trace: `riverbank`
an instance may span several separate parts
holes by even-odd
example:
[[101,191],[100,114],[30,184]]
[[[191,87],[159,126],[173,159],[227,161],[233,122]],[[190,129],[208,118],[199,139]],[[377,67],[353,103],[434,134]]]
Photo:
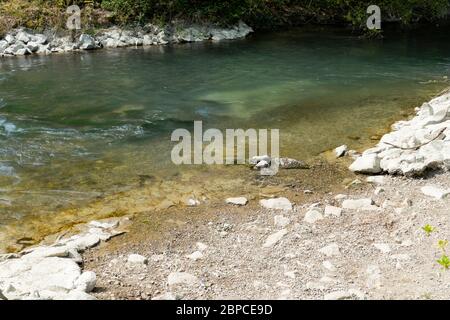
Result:
[[[203,299],[230,298],[277,299],[448,299],[448,264],[446,240],[450,238],[448,213],[450,188],[450,178],[446,157],[433,161],[432,171],[421,171],[422,177],[416,179],[400,176],[360,176],[345,189],[331,191],[325,194],[303,189],[294,184],[287,188],[273,186],[256,194],[245,195],[249,203],[242,206],[226,204],[224,199],[182,210],[168,208],[159,212],[166,221],[159,226],[154,225],[155,212],[142,212],[134,217],[125,234],[113,234],[117,223],[107,224],[95,223],[88,228],[89,242],[79,246],[80,251],[86,250],[81,259],[67,249],[76,249],[80,240],[86,233],[73,239],[65,235],[56,238],[57,248],[34,250],[42,253],[37,259],[54,259],[56,250],[58,259],[71,260],[72,282],[60,284],[57,276],[51,278],[50,283],[35,283],[36,279],[30,278],[42,269],[32,267],[30,254],[2,256],[0,264],[0,289],[7,298],[69,298],[90,299],[94,296],[101,299]],[[394,131],[384,136],[379,144],[409,125],[421,122],[423,130],[439,125],[439,136],[430,138],[428,143],[414,146],[414,152],[419,152],[430,144],[435,144],[436,152],[444,150],[448,143],[450,93],[446,93],[421,107],[411,121],[394,124]],[[32,286],[44,286],[45,295],[35,294]],[[100,246],[100,234],[107,240],[112,235],[118,235]],[[94,271],[82,277],[81,269],[73,263],[81,263],[85,272]],[[102,229],[114,228],[104,236]],[[64,274],[66,269],[62,268],[56,272]],[[293,201],[301,194],[303,199]]]
[[214,41],[231,40],[243,38],[253,32],[252,28],[247,25],[243,22],[240,22],[232,27],[225,28],[210,24],[200,25],[172,24],[161,27],[157,25],[149,24],[142,27],[130,28],[125,28],[113,27],[105,29],[99,29],[93,34],[64,32],[58,32],[50,30],[43,33],[39,33],[21,28],[12,31],[6,34],[2,40],[0,37],[0,57],[21,56],[35,54],[52,54],[68,52],[74,52],[94,50],[105,48],[132,47],[207,41]]

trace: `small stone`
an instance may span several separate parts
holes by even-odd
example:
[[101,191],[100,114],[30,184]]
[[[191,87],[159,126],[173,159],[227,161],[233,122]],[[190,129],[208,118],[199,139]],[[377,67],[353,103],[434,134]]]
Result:
[[268,236],[264,244],[263,245],[264,248],[268,248],[273,246],[277,243],[288,233],[286,229],[282,229],[282,230]]
[[391,252],[391,249],[389,245],[384,243],[377,243],[373,244],[375,248],[382,252],[382,253],[386,254]]
[[230,204],[240,206],[245,206],[248,202],[247,198],[243,197],[237,197],[233,198],[228,198],[224,201],[228,204]]
[[334,272],[338,270],[336,268],[330,261],[326,260],[328,261],[324,261],[322,264],[324,268],[331,272]]
[[434,198],[440,200],[440,199],[444,199],[446,197],[450,194],[450,190],[444,190],[440,188],[433,186],[424,186],[426,187],[422,187],[421,190],[423,194]]
[[349,168],[352,172],[364,173],[371,174],[376,174],[381,172],[382,170],[380,166],[380,160],[376,154],[368,154],[357,158]]
[[328,257],[338,256],[340,255],[340,251],[339,247],[336,243],[332,243],[332,244],[326,246],[320,249],[319,248],[319,252],[323,254]]
[[337,158],[343,157],[346,153],[348,149],[347,145],[343,145],[341,146],[336,148],[334,151]]
[[194,207],[200,205],[200,201],[196,199],[190,198],[186,201],[186,205],[192,207]]
[[375,184],[384,184],[385,182],[385,177],[381,175],[382,176],[371,176],[366,179],[367,182]]
[[94,227],[105,229],[109,229],[118,227],[119,221],[118,219],[112,219],[114,220],[96,221],[91,221],[89,224]]
[[261,169],[262,168],[266,168],[270,166],[270,163],[264,160],[260,161],[255,165],[255,168]]
[[147,258],[141,255],[137,254],[130,254],[127,259],[127,262],[133,264],[147,264],[148,260]]
[[308,223],[313,224],[320,220],[323,220],[323,216],[321,212],[317,209],[312,209],[305,213],[304,221]]
[[262,161],[266,161],[264,162],[269,163],[271,162],[271,157],[267,155],[262,155],[264,156],[255,156],[251,158],[249,162],[250,164],[255,165]]
[[381,187],[377,187],[374,192],[375,195],[379,195],[385,192],[385,189]]
[[290,219],[281,215],[276,215],[274,218],[274,224],[278,227],[284,228],[285,227],[290,224]]
[[168,278],[168,282],[169,286],[177,285],[181,284],[185,285],[194,286],[199,284],[199,279],[195,276],[189,273],[183,272],[173,272],[169,274]]
[[75,282],[75,286],[77,290],[81,290],[87,293],[91,292],[95,287],[96,283],[96,275],[94,272],[90,271],[84,271],[80,276]]
[[359,199],[355,200],[349,199],[343,201],[342,206],[344,209],[357,210],[363,210],[368,211],[372,210],[376,210],[380,209],[376,206],[375,207],[373,200],[368,198],[364,198],[366,199]]
[[288,211],[292,211],[292,205],[290,201],[286,198],[282,197],[279,198],[267,199],[260,200],[260,205],[268,209],[281,210]]
[[191,254],[186,256],[190,259],[194,261],[196,261],[202,258],[203,258],[203,253],[199,251],[196,251]]
[[341,216],[342,212],[342,208],[327,205],[324,212],[326,217],[332,216],[339,217]]

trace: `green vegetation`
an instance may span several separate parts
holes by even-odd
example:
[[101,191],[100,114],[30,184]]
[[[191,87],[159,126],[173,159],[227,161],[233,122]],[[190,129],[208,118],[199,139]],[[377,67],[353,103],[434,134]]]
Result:
[[426,234],[428,236],[432,235],[430,234],[434,232],[435,228],[432,226],[428,224],[423,227],[422,228],[422,229]]
[[382,10],[384,21],[398,21],[404,24],[408,24],[420,21],[431,21],[440,17],[447,13],[450,6],[450,0],[313,0],[184,0],[32,0],[0,0],[0,31],[14,27],[23,26],[34,28],[41,28],[62,26],[65,20],[65,9],[68,5],[77,4],[89,14],[88,20],[94,24],[119,23],[117,24],[143,23],[149,21],[158,21],[165,22],[179,19],[196,22],[206,21],[224,24],[233,23],[241,19],[256,28],[270,28],[308,23],[350,23],[357,27],[364,26],[367,18],[366,8],[373,3],[380,6]]

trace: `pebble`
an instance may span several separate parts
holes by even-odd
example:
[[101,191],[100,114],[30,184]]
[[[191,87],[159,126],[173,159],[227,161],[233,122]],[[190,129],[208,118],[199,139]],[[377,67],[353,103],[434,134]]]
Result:
[[248,202],[247,198],[243,197],[237,197],[233,198],[228,198],[224,201],[228,204],[230,204],[240,206],[245,206]]
[[321,212],[317,209],[312,209],[308,211],[307,211],[304,218],[304,221],[308,223],[313,224],[320,220],[323,220],[323,216]]
[[137,254],[130,254],[127,259],[127,262],[133,264],[147,264],[148,260],[147,258],[141,255]]
[[292,205],[290,201],[286,198],[282,197],[279,198],[267,199],[260,200],[260,205],[264,207],[264,208],[277,210],[292,211]]
[[268,236],[263,246],[265,248],[273,247],[276,244],[288,233],[286,229],[283,229],[279,231]]
[[444,198],[448,196],[450,194],[450,190],[444,190],[440,188],[433,186],[426,186],[421,188],[422,193],[427,196],[432,197],[439,200]]

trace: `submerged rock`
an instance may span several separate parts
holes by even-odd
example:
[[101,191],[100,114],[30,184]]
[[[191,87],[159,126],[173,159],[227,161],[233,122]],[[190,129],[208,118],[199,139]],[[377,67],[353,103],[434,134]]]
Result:
[[346,153],[348,149],[347,145],[343,145],[341,146],[336,148],[334,151],[337,158],[343,157]]

